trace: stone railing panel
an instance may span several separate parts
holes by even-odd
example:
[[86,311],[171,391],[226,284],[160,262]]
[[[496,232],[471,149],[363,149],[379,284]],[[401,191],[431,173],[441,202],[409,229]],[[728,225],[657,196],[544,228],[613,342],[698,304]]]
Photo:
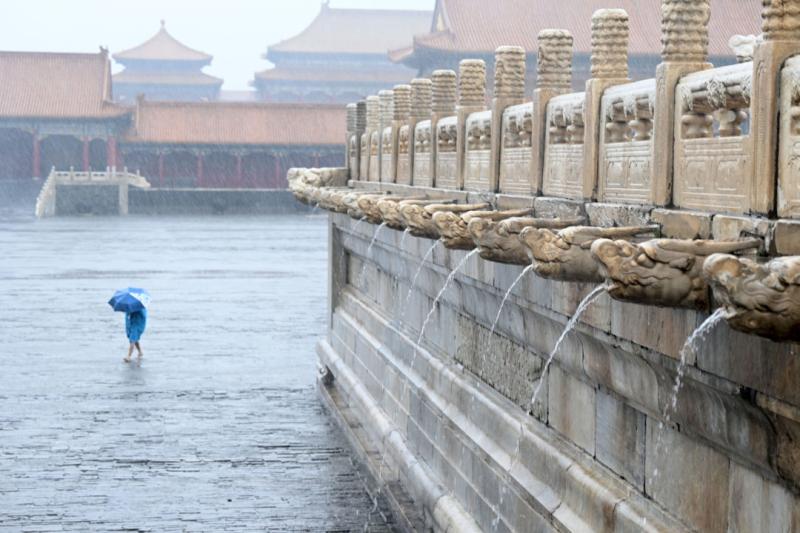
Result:
[[543,195],[575,199],[582,199],[583,195],[582,184],[584,125],[585,92],[558,96],[551,99],[547,107],[547,128],[545,142],[545,160],[543,180]]
[[483,192],[490,192],[491,182],[491,170],[492,114],[491,110],[470,114],[466,121],[465,177],[464,182],[464,189]]
[[431,124],[431,120],[426,120],[418,123],[415,128],[414,142],[415,144],[414,154],[413,175],[412,183],[416,186],[429,187],[433,187],[433,150]]
[[787,61],[781,75],[780,102],[780,127],[778,179],[778,214],[783,217],[800,218],[800,56],[796,56]]
[[527,103],[519,105],[508,107],[503,114],[502,127],[502,145],[500,153],[500,172],[499,185],[501,193],[528,195],[533,194],[534,184],[532,160],[533,156],[532,146],[533,136],[533,103]]
[[601,110],[603,122],[600,133],[599,200],[606,201],[648,204],[651,200],[654,115],[656,84],[654,78],[639,82],[612,87],[606,90],[602,99]]
[[436,160],[435,184],[436,188],[457,189],[459,181],[457,163],[457,141],[458,137],[457,116],[451,116],[440,119],[437,123],[436,128],[436,141],[437,145]]
[[675,150],[674,175],[674,203],[680,207],[709,211],[744,213],[749,211],[752,176],[752,146],[749,136],[750,98],[753,63],[743,63],[690,74],[681,79],[676,94]]

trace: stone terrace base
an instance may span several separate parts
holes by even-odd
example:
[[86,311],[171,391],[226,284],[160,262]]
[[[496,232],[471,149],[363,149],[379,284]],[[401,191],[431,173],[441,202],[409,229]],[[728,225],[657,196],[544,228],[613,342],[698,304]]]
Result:
[[660,416],[671,396],[681,344],[705,317],[693,311],[661,309],[616,302],[604,295],[594,303],[575,332],[569,335],[548,373],[532,417],[526,411],[546,357],[581,299],[594,287],[546,281],[530,274],[517,286],[502,313],[494,336],[488,336],[502,297],[522,269],[470,258],[442,297],[425,330],[421,348],[414,349],[423,322],[452,267],[464,258],[465,252],[445,250],[440,243],[423,266],[415,287],[409,293],[410,281],[433,242],[383,228],[368,252],[376,227],[333,214],[330,227],[331,319],[329,335],[318,347],[319,363],[329,370],[333,380],[322,392],[343,402],[328,402],[352,427],[361,429],[361,447],[370,451],[385,481],[403,487],[425,524],[437,531],[684,531],[792,531],[800,527],[800,506],[790,490],[796,486],[795,441],[785,435],[797,434],[798,368],[794,346],[775,344],[717,326],[704,348],[693,354],[672,424],[659,431]]

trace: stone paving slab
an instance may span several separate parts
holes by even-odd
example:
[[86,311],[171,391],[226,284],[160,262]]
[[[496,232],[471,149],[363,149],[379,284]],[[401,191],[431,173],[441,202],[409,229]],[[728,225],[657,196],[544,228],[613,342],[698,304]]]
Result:
[[[342,435],[325,413],[316,394],[314,342],[325,329],[325,217],[193,218],[82,218],[39,221],[5,215],[0,221],[0,309],[0,532],[41,531],[362,531],[372,505]],[[121,315],[113,313],[105,303],[115,288],[135,283],[149,289],[154,298],[143,343],[145,358],[140,366],[122,363],[126,343]],[[372,514],[370,532],[391,529],[379,514]]]

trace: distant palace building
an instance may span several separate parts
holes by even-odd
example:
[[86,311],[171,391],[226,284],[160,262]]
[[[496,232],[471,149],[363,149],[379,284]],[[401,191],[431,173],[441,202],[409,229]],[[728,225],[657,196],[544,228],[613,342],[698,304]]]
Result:
[[59,170],[104,170],[111,166],[140,172],[156,187],[212,187],[285,188],[287,171],[292,166],[342,166],[344,157],[343,135],[346,111],[341,105],[207,102],[157,102],[135,97],[128,106],[114,102],[108,52],[102,48],[98,54],[18,52],[0,52],[0,179],[45,178],[53,167]]
[[332,102],[340,103],[356,101],[376,92],[410,80],[416,73],[410,68],[392,63],[388,57],[388,51],[408,44],[415,34],[429,32],[432,12],[427,11],[335,9],[323,2],[320,12],[307,28],[298,35],[269,47],[264,57],[274,64],[274,68],[257,73],[253,84],[262,100],[274,102]]
[[126,68],[113,76],[116,99],[121,102],[133,102],[140,93],[150,100],[211,101],[218,99],[223,80],[204,73],[202,69],[211,63],[213,56],[193,49],[183,44],[168,33],[162,20],[160,30],[151,38],[137,47],[114,54],[113,59]]
[[129,111],[112,102],[112,82],[107,49],[95,54],[0,52],[0,164],[0,178],[39,178],[47,175],[51,166],[60,169],[104,168],[118,164],[117,140],[122,133],[128,129],[131,119]]
[[[590,73],[591,31],[590,19],[596,10],[606,8],[621,8],[626,10],[630,18],[629,63],[630,77],[635,80],[651,77],[660,60],[661,44],[661,2],[655,0],[437,0],[430,26],[424,34],[417,33],[402,46],[392,50],[389,55],[393,61],[407,66],[426,76],[436,69],[449,68],[457,71],[459,61],[466,58],[480,58],[486,61],[490,84],[493,79],[494,52],[497,47],[512,44],[524,47],[528,53],[527,69],[529,89],[533,87],[536,73],[537,37],[542,29],[561,28],[569,30],[574,38],[574,87],[582,89]],[[715,0],[715,7],[709,25],[709,59],[716,65],[733,64],[736,60],[727,43],[733,34],[760,34],[761,1]]]

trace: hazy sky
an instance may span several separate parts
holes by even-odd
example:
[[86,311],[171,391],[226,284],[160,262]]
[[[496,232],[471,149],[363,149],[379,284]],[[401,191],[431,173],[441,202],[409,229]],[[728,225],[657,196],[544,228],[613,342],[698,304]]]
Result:
[[[205,71],[225,79],[224,90],[246,90],[254,72],[265,69],[269,64],[260,57],[269,45],[298,33],[313,19],[320,9],[321,0],[9,0],[3,0],[3,13],[0,17],[0,50],[95,52],[100,45],[109,47],[112,53],[136,46],[153,35],[159,29],[159,20],[164,19],[171,34],[189,46],[214,55],[213,63]],[[433,9],[435,0],[331,0],[331,7],[402,9]]]

